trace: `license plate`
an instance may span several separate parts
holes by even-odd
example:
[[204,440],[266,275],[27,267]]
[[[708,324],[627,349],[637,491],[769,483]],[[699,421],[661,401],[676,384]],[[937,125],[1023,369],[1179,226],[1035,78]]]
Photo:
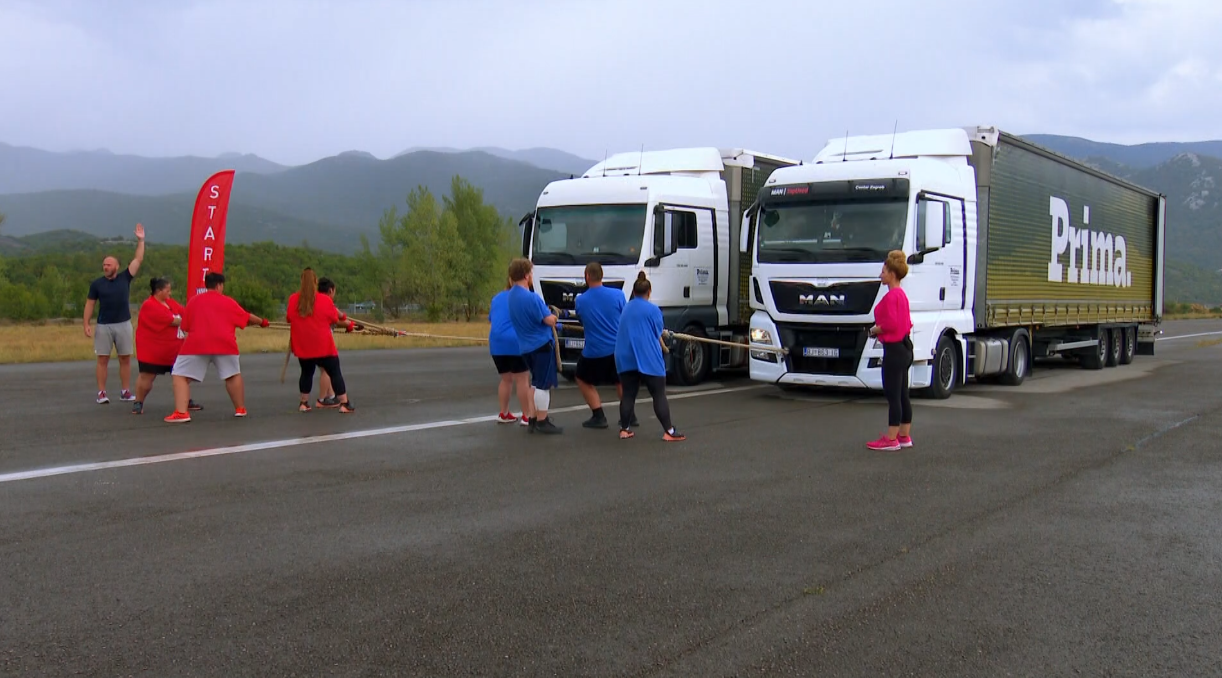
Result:
[[820,358],[839,358],[839,348],[833,348],[804,347],[802,355],[805,357]]
[[565,339],[565,348],[574,349],[584,349],[584,339]]

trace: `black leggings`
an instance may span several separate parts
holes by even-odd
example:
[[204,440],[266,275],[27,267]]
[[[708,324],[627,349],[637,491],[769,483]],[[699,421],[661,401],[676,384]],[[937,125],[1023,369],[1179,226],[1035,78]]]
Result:
[[652,398],[654,412],[666,432],[670,431],[672,427],[669,407],[665,392],[665,376],[644,375],[638,371],[627,371],[619,374],[623,390],[623,394],[620,404],[620,428],[627,431],[634,414],[635,401],[642,383],[645,385]]
[[908,371],[913,362],[913,350],[909,338],[901,342],[885,343],[882,364],[882,383],[889,407],[888,422],[890,426],[895,427],[912,423],[913,414],[909,391],[909,376]]
[[315,366],[320,367],[330,378],[337,398],[346,394],[346,388],[340,368],[339,356],[329,356],[329,357],[305,359],[298,358],[301,369],[301,375],[299,381],[299,393],[308,394],[312,391]]

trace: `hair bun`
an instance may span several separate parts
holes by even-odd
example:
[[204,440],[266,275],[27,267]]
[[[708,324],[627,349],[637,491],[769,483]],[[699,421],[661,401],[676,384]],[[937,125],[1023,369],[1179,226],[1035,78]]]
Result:
[[641,270],[638,274],[637,279],[638,281],[642,281],[647,280],[646,272],[642,271]]

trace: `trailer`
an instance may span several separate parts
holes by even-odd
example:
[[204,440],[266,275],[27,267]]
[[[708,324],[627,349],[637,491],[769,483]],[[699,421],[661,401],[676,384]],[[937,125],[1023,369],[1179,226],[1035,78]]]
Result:
[[868,336],[874,307],[885,293],[877,276],[889,250],[907,253],[911,271],[902,285],[910,300],[915,348],[912,387],[944,399],[969,378],[1021,385],[1038,357],[1065,356],[1092,370],[1129,364],[1136,355],[1152,355],[1163,308],[1165,196],[989,126],[831,139],[811,164],[778,169],[749,211],[740,247],[752,263],[753,309],[749,337],[754,345],[788,349],[784,356],[762,350],[750,351],[751,378],[779,384],[881,388],[881,344]]

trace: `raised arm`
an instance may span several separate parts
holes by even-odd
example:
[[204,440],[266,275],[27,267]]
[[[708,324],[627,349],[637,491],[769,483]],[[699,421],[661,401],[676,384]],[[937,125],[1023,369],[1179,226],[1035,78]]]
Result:
[[145,251],[145,232],[142,224],[137,224],[135,228],[135,235],[137,239],[137,246],[135,254],[132,260],[129,264],[128,270],[131,276],[136,276],[141,266]]

